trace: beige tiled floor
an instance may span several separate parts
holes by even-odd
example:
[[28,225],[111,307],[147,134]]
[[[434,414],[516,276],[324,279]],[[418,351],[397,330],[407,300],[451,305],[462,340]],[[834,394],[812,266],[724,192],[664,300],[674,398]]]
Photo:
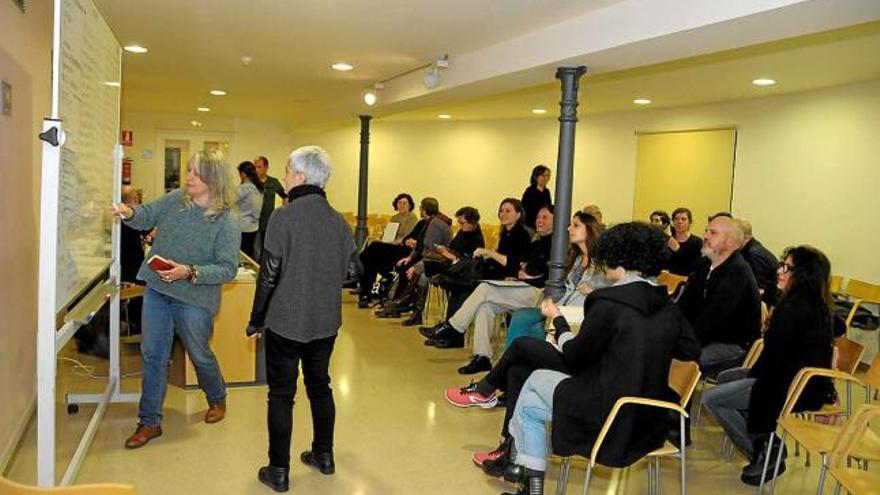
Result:
[[[415,328],[402,328],[393,320],[378,320],[356,307],[348,295],[344,308],[344,323],[333,358],[332,371],[337,408],[336,451],[337,475],[327,477],[294,462],[291,485],[294,493],[362,495],[375,494],[494,494],[513,488],[505,483],[485,476],[470,463],[473,450],[493,448],[497,442],[502,410],[458,410],[443,401],[443,387],[466,383],[455,369],[468,358],[466,350],[441,350],[425,347]],[[200,421],[204,405],[200,392],[170,388],[165,407],[164,436],[139,450],[127,451],[121,445],[136,423],[136,405],[111,405],[79,474],[79,483],[105,481],[132,483],[144,495],[189,494],[264,494],[273,493],[256,481],[255,472],[266,458],[265,387],[235,388],[229,391],[227,419],[209,426]],[[688,449],[688,488],[691,493],[754,494],[754,489],[739,483],[739,471],[745,460],[738,456],[730,463],[719,460],[720,435],[706,415],[702,426],[694,429],[694,445]],[[645,465],[640,463],[627,470],[598,469],[591,493],[642,493],[646,490]],[[811,468],[804,467],[802,458],[789,458],[789,471],[781,477],[778,492],[789,494],[814,493],[818,474],[815,459]],[[94,407],[84,407],[78,416],[58,415],[59,463],[65,465]],[[35,478],[34,433],[32,425],[7,476],[31,484]],[[293,458],[309,447],[311,430],[308,402],[302,392],[295,410]],[[68,371],[59,378],[59,393],[101,389],[101,383],[75,376]],[[667,493],[679,493],[677,460],[663,460],[662,489]],[[579,494],[583,477],[582,464],[576,464],[567,492]],[[546,494],[554,491],[558,464],[552,464]],[[124,372],[136,369],[138,360],[133,356],[124,360]],[[135,377],[125,380],[125,390],[136,391],[140,385]]]

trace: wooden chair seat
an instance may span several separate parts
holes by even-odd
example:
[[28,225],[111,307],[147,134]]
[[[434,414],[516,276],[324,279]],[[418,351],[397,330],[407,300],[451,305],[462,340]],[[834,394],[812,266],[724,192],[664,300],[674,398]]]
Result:
[[680,451],[679,447],[675,445],[668,440],[666,440],[663,446],[646,455],[647,457],[658,456],[666,456],[677,455]]
[[[826,453],[830,451],[842,430],[842,426],[829,425],[818,423],[805,419],[797,418],[793,416],[788,416],[778,421],[778,425],[788,431],[790,435],[798,439],[799,443],[809,452]],[[880,438],[872,430],[867,430],[859,443],[855,445],[851,453],[852,457],[871,461],[880,460]]]
[[41,494],[64,495],[137,495],[134,486],[118,484],[110,484],[106,483],[47,488],[35,487],[17,483],[0,476],[0,495],[37,495]]
[[849,494],[858,495],[880,495],[880,474],[875,473],[854,468],[832,468],[829,472]]

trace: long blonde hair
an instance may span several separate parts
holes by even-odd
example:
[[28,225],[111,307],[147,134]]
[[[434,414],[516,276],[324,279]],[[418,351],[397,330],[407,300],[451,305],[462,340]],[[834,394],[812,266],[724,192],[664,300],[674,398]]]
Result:
[[[232,170],[222,153],[216,150],[206,150],[195,153],[189,160],[188,168],[194,168],[197,176],[208,186],[210,201],[203,216],[209,220],[214,220],[225,212],[234,209],[235,182],[233,178]],[[188,209],[192,207],[193,202],[184,185],[182,188],[184,208]]]

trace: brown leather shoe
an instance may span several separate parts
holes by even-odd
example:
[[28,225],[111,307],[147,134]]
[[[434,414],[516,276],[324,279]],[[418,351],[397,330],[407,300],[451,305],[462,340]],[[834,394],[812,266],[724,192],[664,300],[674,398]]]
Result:
[[220,421],[225,417],[226,407],[225,402],[220,402],[218,403],[210,404],[204,418],[205,422],[209,424],[216,423]]
[[162,435],[162,431],[161,426],[145,426],[138,424],[136,431],[125,441],[125,448],[130,449],[140,448],[146,444],[152,439]]

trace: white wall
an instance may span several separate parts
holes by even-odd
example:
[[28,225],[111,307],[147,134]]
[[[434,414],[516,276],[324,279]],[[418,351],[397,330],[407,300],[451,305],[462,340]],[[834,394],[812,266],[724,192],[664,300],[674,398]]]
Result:
[[[880,283],[880,259],[873,254],[880,238],[876,215],[880,210],[880,165],[880,141],[875,135],[880,127],[880,80],[803,93],[684,108],[647,110],[584,117],[576,128],[574,205],[600,204],[608,222],[628,221],[632,215],[636,153],[636,131],[683,130],[736,125],[738,133],[732,212],[752,221],[756,236],[775,253],[792,244],[810,243],[823,250],[832,258],[834,273]],[[521,195],[532,166],[541,161],[555,167],[558,124],[553,118],[495,121],[372,122],[369,212],[388,212],[390,199],[399,191],[408,191],[414,196],[435,195],[448,213],[465,204],[477,206],[490,223],[500,198]],[[337,168],[327,190],[338,210],[356,211],[359,139],[357,121],[353,118],[351,125],[327,132],[295,135],[295,145],[316,144],[327,148]],[[581,94],[582,108],[589,106],[589,94]],[[656,205],[669,210],[680,205]]]
[[[133,147],[125,147],[125,156],[133,158],[132,173],[132,185],[144,190],[146,199],[154,199],[163,193],[164,167],[164,136],[174,136],[195,141],[202,137],[223,135],[231,137],[229,162],[234,166],[245,160],[252,160],[259,155],[266,156],[270,162],[270,175],[282,176],[287,156],[292,149],[292,138],[285,123],[280,122],[248,119],[199,116],[203,126],[197,129],[189,123],[192,117],[184,115],[132,112],[122,112],[122,129],[134,131]],[[144,158],[146,150],[152,154],[152,158]]]

